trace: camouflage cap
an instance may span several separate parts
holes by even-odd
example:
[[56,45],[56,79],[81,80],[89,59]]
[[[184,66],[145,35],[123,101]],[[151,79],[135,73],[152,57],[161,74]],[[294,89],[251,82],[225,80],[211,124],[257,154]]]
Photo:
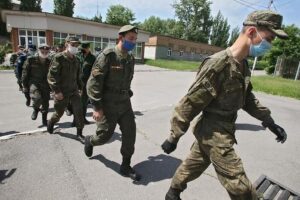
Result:
[[65,40],[67,42],[75,42],[73,43],[77,42],[75,43],[80,43],[80,41],[78,37],[74,36],[72,36],[68,35]]
[[120,34],[128,32],[136,32],[134,33],[138,34],[138,28],[134,26],[130,25],[124,25],[126,26],[122,26],[119,31],[119,35]]
[[282,15],[270,10],[262,10],[260,11],[255,11],[249,14],[245,21],[243,23],[244,26],[256,26],[265,27],[269,30],[275,34],[280,38],[284,39],[288,38],[288,36],[282,29],[282,19],[283,19]]
[[22,45],[18,45],[18,49],[24,49],[26,48]]
[[41,44],[39,47],[40,50],[50,50],[50,46],[49,46],[46,44]]

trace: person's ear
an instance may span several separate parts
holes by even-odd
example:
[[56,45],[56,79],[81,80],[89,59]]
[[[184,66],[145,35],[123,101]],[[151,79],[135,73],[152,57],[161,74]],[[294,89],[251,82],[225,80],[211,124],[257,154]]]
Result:
[[252,26],[248,28],[246,32],[248,37],[252,39],[256,37],[257,31],[256,32],[256,27]]

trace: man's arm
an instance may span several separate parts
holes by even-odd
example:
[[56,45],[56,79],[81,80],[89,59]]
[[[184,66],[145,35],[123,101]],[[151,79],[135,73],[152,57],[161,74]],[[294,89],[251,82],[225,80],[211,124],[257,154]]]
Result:
[[30,69],[31,65],[30,67],[30,63],[29,59],[30,61],[29,57],[25,62],[23,66],[22,75],[22,83],[24,88],[23,88],[25,91],[22,92],[26,92],[27,89],[28,92],[29,87],[29,83]]
[[244,110],[252,116],[261,121],[262,121],[262,125],[266,128],[266,127],[277,136],[276,140],[279,142],[283,143],[287,140],[287,135],[283,128],[276,124],[271,116],[271,111],[266,107],[260,104],[260,103],[253,93],[252,90],[252,86],[251,81],[247,89],[245,104],[243,108],[243,110]]
[[61,63],[59,62],[60,56],[59,58],[60,54],[59,56],[54,56],[54,57],[50,65],[50,69],[49,70],[47,80],[48,78],[48,83],[51,89],[56,93],[60,93],[61,91],[60,87],[61,75],[60,76],[61,70]]
[[103,93],[104,79],[107,73],[108,69],[108,62],[105,54],[101,53],[103,54],[99,55],[92,68],[92,71],[89,79],[87,83],[87,93],[90,99],[95,111],[103,110],[102,109],[102,103]]

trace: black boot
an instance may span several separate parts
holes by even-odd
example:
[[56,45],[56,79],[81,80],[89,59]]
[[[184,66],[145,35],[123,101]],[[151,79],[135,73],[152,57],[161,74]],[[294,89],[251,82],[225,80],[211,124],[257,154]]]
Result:
[[47,112],[43,112],[42,115],[42,122],[43,126],[47,126],[47,115],[48,113]]
[[54,124],[55,123],[51,122],[51,120],[48,120],[47,125],[47,130],[51,135],[53,132],[54,128]]
[[85,142],[84,151],[87,157],[91,157],[93,153],[93,146],[90,140],[91,140],[91,136],[86,136],[85,138]]
[[77,137],[81,138],[85,138],[84,137],[82,134],[82,130],[84,129],[78,128],[77,129]]
[[38,115],[39,109],[34,108],[34,110],[31,116],[32,121],[33,120],[36,120]]
[[165,197],[165,200],[181,200],[180,195],[180,193],[183,191],[176,189],[174,189],[170,187]]
[[122,163],[120,167],[120,173],[122,176],[129,177],[133,180],[135,181],[139,181],[141,179],[141,175],[136,172],[130,165],[130,159],[126,158],[123,157],[123,159]]

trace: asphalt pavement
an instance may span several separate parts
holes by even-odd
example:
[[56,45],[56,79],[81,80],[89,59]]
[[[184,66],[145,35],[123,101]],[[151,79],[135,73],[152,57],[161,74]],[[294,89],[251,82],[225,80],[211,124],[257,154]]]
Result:
[[[161,149],[160,145],[168,135],[170,126],[169,120],[175,105],[186,92],[195,77],[195,72],[181,72],[168,70],[142,65],[137,65],[132,87],[134,94],[132,102],[136,117],[137,129],[137,139],[132,164],[143,176],[141,182],[134,182],[130,179],[121,176],[118,172],[121,160],[120,149],[122,135],[118,127],[109,143],[102,146],[95,147],[93,157],[87,158],[84,153],[82,141],[76,140],[76,129],[71,127],[72,117],[64,115],[55,130],[55,134],[51,135],[47,133],[45,127],[41,127],[41,114],[35,122],[30,119],[32,108],[25,106],[25,98],[18,89],[14,75],[11,71],[0,71],[0,200],[38,200],[63,199],[80,200],[84,199],[97,200],[163,200],[169,186],[173,175],[180,162],[187,156],[190,147],[194,140],[191,129],[182,137],[178,144],[178,148],[171,154],[166,156]],[[300,139],[299,135],[300,101],[289,98],[269,95],[261,93],[255,93],[262,103],[272,110],[272,116],[278,124],[285,128],[288,135],[287,143],[281,144],[277,143],[273,134],[263,128],[258,120],[253,118],[243,111],[239,112],[236,135],[238,144],[234,147],[242,159],[248,177],[253,183],[262,173],[300,193]],[[182,200],[228,200],[227,191],[221,186],[211,165],[197,180],[189,183],[187,188],[182,195]],[[92,119],[92,109],[88,108],[88,119],[93,123],[84,127],[84,135],[94,134],[96,127]],[[54,101],[50,101],[51,109]]]

